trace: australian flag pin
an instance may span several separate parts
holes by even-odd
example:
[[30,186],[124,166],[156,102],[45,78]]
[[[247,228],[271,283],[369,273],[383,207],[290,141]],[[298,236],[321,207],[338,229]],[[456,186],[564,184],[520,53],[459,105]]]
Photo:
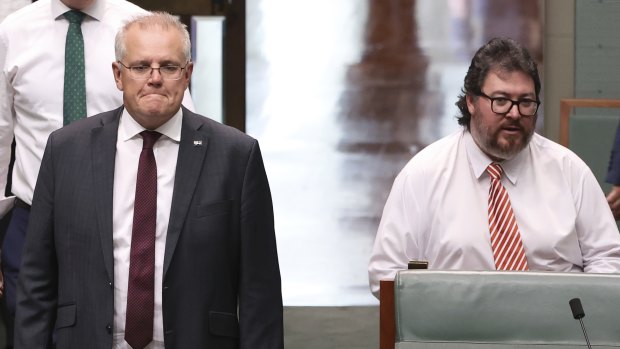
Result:
[[195,140],[194,139],[193,144],[195,147],[202,146],[202,141],[200,140]]

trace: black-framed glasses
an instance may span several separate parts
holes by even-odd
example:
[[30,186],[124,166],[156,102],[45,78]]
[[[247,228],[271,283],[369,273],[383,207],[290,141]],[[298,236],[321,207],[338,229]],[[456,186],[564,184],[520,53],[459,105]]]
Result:
[[120,61],[117,62],[128,70],[132,79],[139,80],[145,80],[150,78],[152,74],[153,70],[158,70],[160,74],[164,80],[179,80],[182,76],[182,72],[187,66],[189,63],[188,61],[185,66],[182,67],[178,65],[166,65],[155,68],[150,66],[143,65],[127,66]]
[[526,117],[531,117],[536,115],[538,109],[541,102],[533,99],[526,98],[515,101],[504,97],[491,97],[482,92],[477,95],[487,98],[491,101],[491,109],[495,114],[505,115],[516,105],[521,116]]

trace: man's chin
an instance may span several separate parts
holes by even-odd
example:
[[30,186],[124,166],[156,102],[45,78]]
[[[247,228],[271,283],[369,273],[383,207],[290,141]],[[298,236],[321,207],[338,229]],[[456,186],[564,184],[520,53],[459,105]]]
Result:
[[148,114],[156,114],[161,112],[167,109],[168,105],[166,100],[163,98],[152,97],[154,98],[143,98],[140,102],[139,107],[143,113]]
[[495,145],[491,152],[495,156],[504,160],[511,159],[524,149],[526,144],[524,143],[525,139],[521,139],[517,141],[514,140],[510,142],[505,141]]

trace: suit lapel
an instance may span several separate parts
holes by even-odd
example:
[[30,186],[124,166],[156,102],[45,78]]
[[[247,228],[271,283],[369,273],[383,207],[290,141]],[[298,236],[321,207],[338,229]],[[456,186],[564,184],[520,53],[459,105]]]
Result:
[[168,228],[164,258],[163,273],[164,279],[169,266],[188,212],[199,177],[202,170],[208,144],[208,140],[204,125],[201,120],[203,117],[192,113],[183,107],[183,117],[181,135],[177,163],[169,224]]
[[109,112],[101,118],[101,126],[91,129],[91,155],[93,166],[94,194],[94,199],[96,203],[96,212],[97,226],[99,231],[104,261],[109,280],[114,280],[113,267],[113,215],[112,211],[113,205],[113,193],[116,145],[119,121],[123,108]]

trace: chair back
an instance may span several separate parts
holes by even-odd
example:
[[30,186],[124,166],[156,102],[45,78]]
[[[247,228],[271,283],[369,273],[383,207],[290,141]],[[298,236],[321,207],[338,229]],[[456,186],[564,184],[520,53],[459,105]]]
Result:
[[398,273],[395,280],[394,293],[396,332],[396,349],[493,348],[539,348],[552,349],[585,347],[585,340],[579,321],[573,318],[569,302],[572,298],[580,298],[585,312],[584,322],[591,344],[597,348],[620,348],[620,275],[602,274],[535,272],[507,272],[421,271],[407,270]]
[[[620,114],[617,109],[620,108],[620,100],[616,99],[562,99],[560,105],[561,112],[560,119],[560,144],[570,149],[578,155],[591,169],[606,194],[612,186],[605,181],[615,134],[620,118]],[[585,109],[581,112],[574,113],[575,109]]]

